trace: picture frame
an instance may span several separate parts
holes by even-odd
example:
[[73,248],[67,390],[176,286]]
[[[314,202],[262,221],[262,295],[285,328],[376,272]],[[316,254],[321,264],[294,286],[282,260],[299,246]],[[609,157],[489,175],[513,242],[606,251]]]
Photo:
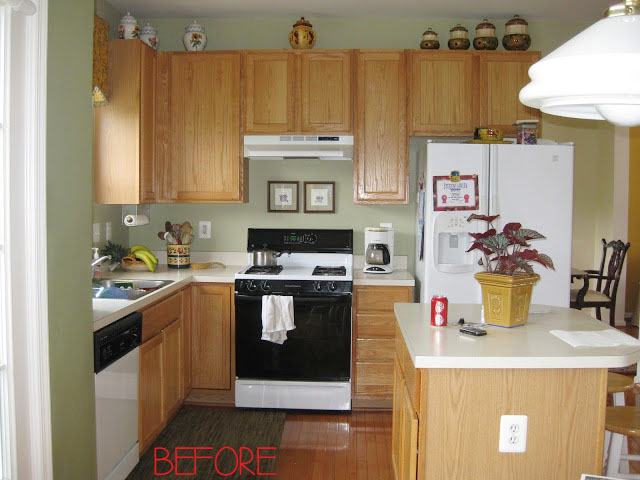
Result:
[[331,181],[329,182],[304,182],[304,213],[335,213],[335,182]]
[[268,212],[293,213],[299,212],[299,181],[268,181],[267,196],[268,194]]

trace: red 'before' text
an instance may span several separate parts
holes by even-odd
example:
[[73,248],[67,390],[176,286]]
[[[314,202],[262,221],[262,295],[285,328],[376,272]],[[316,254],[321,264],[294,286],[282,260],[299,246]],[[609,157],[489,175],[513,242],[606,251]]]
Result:
[[[197,475],[198,460],[213,460],[213,467],[216,474],[223,476],[229,476],[238,473],[243,473],[258,476],[275,475],[275,473],[261,471],[260,461],[264,459],[274,459],[276,455],[268,456],[270,449],[275,451],[276,447],[257,447],[255,455],[251,448],[241,446],[238,451],[231,447],[225,446],[214,452],[213,447],[175,447],[173,459],[169,450],[162,447],[155,447],[154,452],[154,475],[161,476],[170,474],[181,475]],[[228,471],[222,471],[218,464],[226,456],[232,459],[233,468]],[[180,459],[180,465],[188,464],[189,468],[179,472],[178,464]],[[255,458],[255,467],[251,468],[253,463]]]

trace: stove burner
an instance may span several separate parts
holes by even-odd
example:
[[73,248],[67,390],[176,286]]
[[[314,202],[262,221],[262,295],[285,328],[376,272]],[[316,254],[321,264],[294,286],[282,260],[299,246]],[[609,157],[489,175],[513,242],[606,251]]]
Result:
[[246,270],[245,274],[271,275],[278,275],[283,269],[283,265],[275,265],[273,266],[252,266],[247,270]]
[[346,266],[316,266],[313,271],[311,275],[318,276],[320,275],[325,276],[346,276]]

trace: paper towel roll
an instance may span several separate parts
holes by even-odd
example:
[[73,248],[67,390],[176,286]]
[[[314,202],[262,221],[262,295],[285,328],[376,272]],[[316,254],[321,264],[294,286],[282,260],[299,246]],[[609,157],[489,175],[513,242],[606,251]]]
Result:
[[127,226],[138,226],[145,225],[149,224],[149,217],[146,215],[126,215],[124,218],[124,224]]

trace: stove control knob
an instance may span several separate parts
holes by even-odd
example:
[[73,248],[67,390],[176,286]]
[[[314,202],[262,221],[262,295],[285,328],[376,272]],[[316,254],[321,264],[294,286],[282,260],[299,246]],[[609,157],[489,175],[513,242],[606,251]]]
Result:
[[317,292],[323,291],[322,290],[323,286],[322,282],[318,281],[316,281],[313,286],[314,290]]
[[248,282],[247,280],[246,286],[247,290],[251,292],[256,291],[258,286],[255,281],[251,280],[249,280]]
[[330,282],[328,287],[330,291],[334,292],[336,291],[338,287],[335,282]]
[[271,291],[271,287],[268,281],[263,281],[261,284],[261,289],[263,292],[268,293]]
[[314,244],[317,242],[317,238],[318,239],[316,234],[309,234],[307,238],[308,243],[310,244]]

